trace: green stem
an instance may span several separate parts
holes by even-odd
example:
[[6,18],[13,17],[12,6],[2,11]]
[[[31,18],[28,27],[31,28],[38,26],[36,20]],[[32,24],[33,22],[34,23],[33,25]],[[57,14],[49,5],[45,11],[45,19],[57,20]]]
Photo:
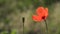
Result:
[[24,34],[24,22],[23,24],[23,34]]
[[24,26],[25,18],[24,17],[22,18],[23,24],[23,34],[24,34]]
[[44,20],[45,21],[46,29],[46,34],[48,34],[48,27],[47,22],[48,21]]

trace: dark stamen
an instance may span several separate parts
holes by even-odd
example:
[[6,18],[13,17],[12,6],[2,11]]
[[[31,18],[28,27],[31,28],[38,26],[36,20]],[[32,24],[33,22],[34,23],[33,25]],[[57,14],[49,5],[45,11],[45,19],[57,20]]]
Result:
[[43,16],[42,19],[45,19],[45,16]]

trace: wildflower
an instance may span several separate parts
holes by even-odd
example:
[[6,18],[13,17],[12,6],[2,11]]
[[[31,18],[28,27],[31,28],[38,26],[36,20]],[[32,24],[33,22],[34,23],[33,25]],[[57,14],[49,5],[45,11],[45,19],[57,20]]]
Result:
[[39,6],[36,10],[36,15],[33,15],[32,18],[34,21],[38,21],[38,22],[46,19],[48,15],[48,8],[40,7]]

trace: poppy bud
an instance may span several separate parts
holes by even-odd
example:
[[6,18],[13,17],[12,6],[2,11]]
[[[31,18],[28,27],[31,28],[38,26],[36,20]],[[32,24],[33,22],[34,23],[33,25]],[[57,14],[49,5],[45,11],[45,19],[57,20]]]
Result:
[[25,22],[25,18],[23,16],[22,20],[23,24]]

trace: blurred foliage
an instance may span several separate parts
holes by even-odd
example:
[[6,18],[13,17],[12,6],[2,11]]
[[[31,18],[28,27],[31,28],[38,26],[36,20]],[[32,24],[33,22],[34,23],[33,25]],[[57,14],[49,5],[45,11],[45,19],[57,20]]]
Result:
[[9,24],[10,20],[6,18],[5,21],[4,19],[5,24]]
[[52,3],[56,2],[56,0],[44,0],[44,4],[46,4],[46,6],[49,5],[54,4]]
[[11,33],[12,34],[17,34],[15,29],[13,29]]
[[[52,5],[54,3],[60,1],[58,0],[0,0],[0,22],[3,21],[4,21],[5,24],[8,24],[10,21],[11,20],[7,18],[8,15],[14,12],[18,12],[15,10],[22,10],[19,12],[24,12],[22,11],[30,9],[30,5],[34,6],[32,8],[32,10],[35,10],[38,6],[42,6],[50,8],[49,9],[49,14],[51,14],[53,12],[54,8]],[[16,32],[14,29],[11,34],[15,34]],[[48,19],[48,20],[52,21],[52,18],[51,20],[50,15]],[[58,30],[58,34],[60,34],[60,30]],[[50,27],[52,26],[53,28],[52,24],[51,22]],[[26,29],[25,29],[26,31],[28,30]],[[4,32],[3,32],[4,34],[6,33]],[[30,17],[31,17],[31,16],[30,15]]]
[[[39,6],[45,6],[46,4],[46,6],[50,5],[56,1],[54,0],[15,0],[17,1],[13,0],[0,0],[0,15],[1,17],[0,18],[4,17],[3,18],[7,15],[13,12],[16,12],[14,11],[17,7],[18,9],[23,11],[25,6],[25,9],[29,9],[30,8],[30,4],[31,6],[32,4],[34,9],[38,7]],[[16,2],[16,6],[14,7],[10,6],[15,2]],[[43,4],[43,2],[44,2],[44,3]],[[11,9],[11,7],[12,7],[12,8]]]

